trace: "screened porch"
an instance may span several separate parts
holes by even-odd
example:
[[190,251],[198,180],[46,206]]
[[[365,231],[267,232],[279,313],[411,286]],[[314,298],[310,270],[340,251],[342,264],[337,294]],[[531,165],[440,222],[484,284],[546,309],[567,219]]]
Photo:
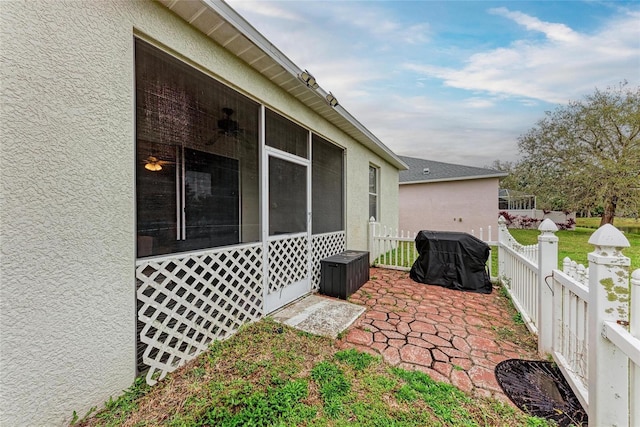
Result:
[[211,341],[228,337],[243,324],[257,319],[318,288],[320,260],[344,250],[346,245],[344,221],[345,192],[344,149],[278,112],[215,79],[195,66],[139,38],[136,42],[136,231],[137,364],[139,373],[147,371],[147,382],[152,383],[207,348]]

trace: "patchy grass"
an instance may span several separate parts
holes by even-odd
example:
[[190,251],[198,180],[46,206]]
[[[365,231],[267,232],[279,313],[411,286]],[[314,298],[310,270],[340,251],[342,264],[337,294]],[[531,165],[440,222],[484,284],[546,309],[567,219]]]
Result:
[[498,301],[508,313],[513,321],[513,325],[505,326],[492,326],[499,340],[512,342],[521,348],[533,351],[537,351],[537,337],[529,332],[523,320],[521,315],[514,306],[507,290],[504,285],[500,285],[498,289],[498,294],[500,297]]
[[510,317],[513,323],[510,325],[493,326],[491,327],[495,332],[498,339],[502,341],[508,341],[514,343],[521,349],[536,352],[538,347],[537,337],[530,333],[523,321],[522,316],[515,307],[507,290],[503,285],[499,285],[498,292],[499,297],[498,303],[503,307]]
[[94,417],[80,422],[82,426],[264,426],[453,426],[547,426],[546,421],[530,417],[496,400],[473,397],[448,384],[436,382],[423,373],[390,367],[379,357],[353,350],[338,350],[333,340],[299,332],[268,319],[242,327],[238,333],[226,341],[214,343],[208,351],[168,376],[155,387],[145,387],[140,379],[126,392]]

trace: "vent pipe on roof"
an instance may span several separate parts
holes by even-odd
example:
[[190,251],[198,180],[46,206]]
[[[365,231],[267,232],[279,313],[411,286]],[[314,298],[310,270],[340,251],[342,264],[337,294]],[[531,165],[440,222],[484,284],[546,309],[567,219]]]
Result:
[[430,174],[430,169],[428,168],[424,168],[423,170],[423,174],[426,175]]

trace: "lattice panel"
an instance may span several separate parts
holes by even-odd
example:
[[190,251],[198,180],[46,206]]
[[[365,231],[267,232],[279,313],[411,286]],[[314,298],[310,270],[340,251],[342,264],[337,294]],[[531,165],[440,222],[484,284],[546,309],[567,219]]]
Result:
[[156,383],[156,377],[160,379],[206,349],[211,341],[227,337],[235,332],[244,323],[258,319],[263,311],[262,245],[253,245],[193,254],[139,262],[136,269],[139,344],[138,349],[142,363],[150,368],[145,380],[151,385]]
[[320,261],[325,258],[345,251],[346,242],[344,230],[338,232],[321,234],[312,236],[312,291],[314,292],[319,290],[321,275],[321,268]]
[[269,242],[268,250],[269,268],[269,294],[276,292],[289,285],[297,282],[307,277],[308,257],[308,238],[304,236],[277,240]]

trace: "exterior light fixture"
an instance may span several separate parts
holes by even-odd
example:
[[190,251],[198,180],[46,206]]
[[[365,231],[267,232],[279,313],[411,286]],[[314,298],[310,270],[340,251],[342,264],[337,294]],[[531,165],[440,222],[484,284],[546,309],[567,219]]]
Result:
[[299,79],[303,82],[309,87],[313,89],[317,89],[320,87],[319,86],[315,78],[307,70],[303,70],[305,71],[299,74]]
[[326,97],[326,99],[329,105],[333,107],[336,107],[338,104],[338,102],[334,95],[330,92]]

